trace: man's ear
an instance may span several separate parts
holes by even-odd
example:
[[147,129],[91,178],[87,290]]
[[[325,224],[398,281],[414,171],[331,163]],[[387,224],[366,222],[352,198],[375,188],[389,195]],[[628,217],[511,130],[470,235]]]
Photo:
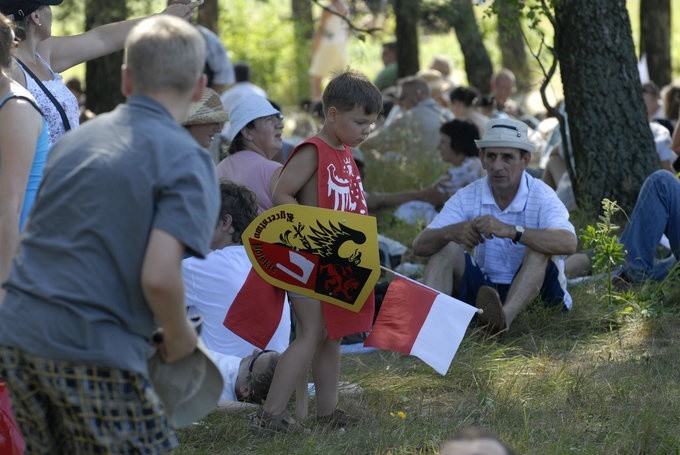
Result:
[[201,74],[197,83],[195,87],[194,92],[192,98],[192,102],[197,102],[200,100],[207,83],[207,78],[205,74]]
[[525,168],[529,166],[531,159],[532,156],[530,152],[525,151],[521,151],[520,154],[521,155],[520,158],[524,163],[525,164]]
[[121,93],[126,97],[131,96],[133,89],[133,87],[129,71],[126,65],[124,63],[121,67]]

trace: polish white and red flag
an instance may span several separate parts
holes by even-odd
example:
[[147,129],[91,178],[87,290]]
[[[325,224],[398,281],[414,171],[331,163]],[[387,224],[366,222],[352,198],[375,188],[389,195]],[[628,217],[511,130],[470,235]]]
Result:
[[397,273],[389,286],[381,306],[372,331],[366,339],[364,345],[416,356],[426,363],[442,375],[446,374],[468,326],[478,309],[461,301],[446,295]]

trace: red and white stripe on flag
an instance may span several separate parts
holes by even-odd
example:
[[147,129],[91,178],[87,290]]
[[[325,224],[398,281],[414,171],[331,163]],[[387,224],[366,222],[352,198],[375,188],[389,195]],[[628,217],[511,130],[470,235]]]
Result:
[[373,328],[363,345],[414,355],[418,357],[442,375],[446,374],[468,326],[477,309],[463,302],[421,284],[398,273],[389,286]]

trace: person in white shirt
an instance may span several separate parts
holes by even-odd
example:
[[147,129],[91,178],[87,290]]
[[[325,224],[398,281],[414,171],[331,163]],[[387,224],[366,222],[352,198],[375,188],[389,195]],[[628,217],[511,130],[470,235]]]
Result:
[[567,291],[562,255],[575,253],[577,246],[577,238],[567,210],[552,189],[526,172],[534,146],[528,141],[526,124],[517,120],[506,118],[488,121],[482,140],[476,141],[486,176],[457,191],[446,203],[441,212],[413,242],[413,253],[423,256],[431,256],[425,272],[425,284],[481,308],[484,312],[478,316],[480,321],[487,324],[490,330],[496,332],[508,329],[515,318],[539,294],[546,305],[562,305],[568,310],[571,306],[571,299]]
[[[189,316],[202,316],[203,320],[201,337],[205,345],[211,352],[243,358],[251,354],[257,347],[244,340],[225,327],[223,323],[227,312],[246,279],[251,267],[245,248],[241,243],[241,234],[257,215],[257,207],[254,193],[246,187],[223,180],[220,185],[221,201],[220,215],[213,236],[211,245],[212,251],[203,259],[192,257],[184,259],[182,263],[182,270],[185,286],[185,299]],[[289,306],[284,304],[278,328],[266,348],[281,352],[288,347],[290,335],[290,315]]]

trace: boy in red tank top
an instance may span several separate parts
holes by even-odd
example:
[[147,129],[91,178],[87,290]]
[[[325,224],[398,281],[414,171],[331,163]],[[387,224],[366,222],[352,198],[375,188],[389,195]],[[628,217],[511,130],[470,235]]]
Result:
[[[324,125],[318,134],[299,145],[293,152],[284,167],[274,190],[273,199],[275,204],[298,204],[363,214],[367,211],[361,179],[349,147],[357,146],[366,139],[383,106],[381,92],[362,74],[347,70],[331,80],[323,93],[322,100],[325,117]],[[319,423],[341,428],[357,420],[337,408],[340,361],[340,341],[343,336],[371,330],[374,308],[373,293],[358,313],[299,294],[289,293],[290,301],[297,320],[296,337],[280,358],[267,398],[262,409],[258,411],[258,426],[263,429],[278,431],[309,432],[306,428],[294,421],[285,409],[301,375],[305,373],[311,361],[316,393],[317,419]]]

